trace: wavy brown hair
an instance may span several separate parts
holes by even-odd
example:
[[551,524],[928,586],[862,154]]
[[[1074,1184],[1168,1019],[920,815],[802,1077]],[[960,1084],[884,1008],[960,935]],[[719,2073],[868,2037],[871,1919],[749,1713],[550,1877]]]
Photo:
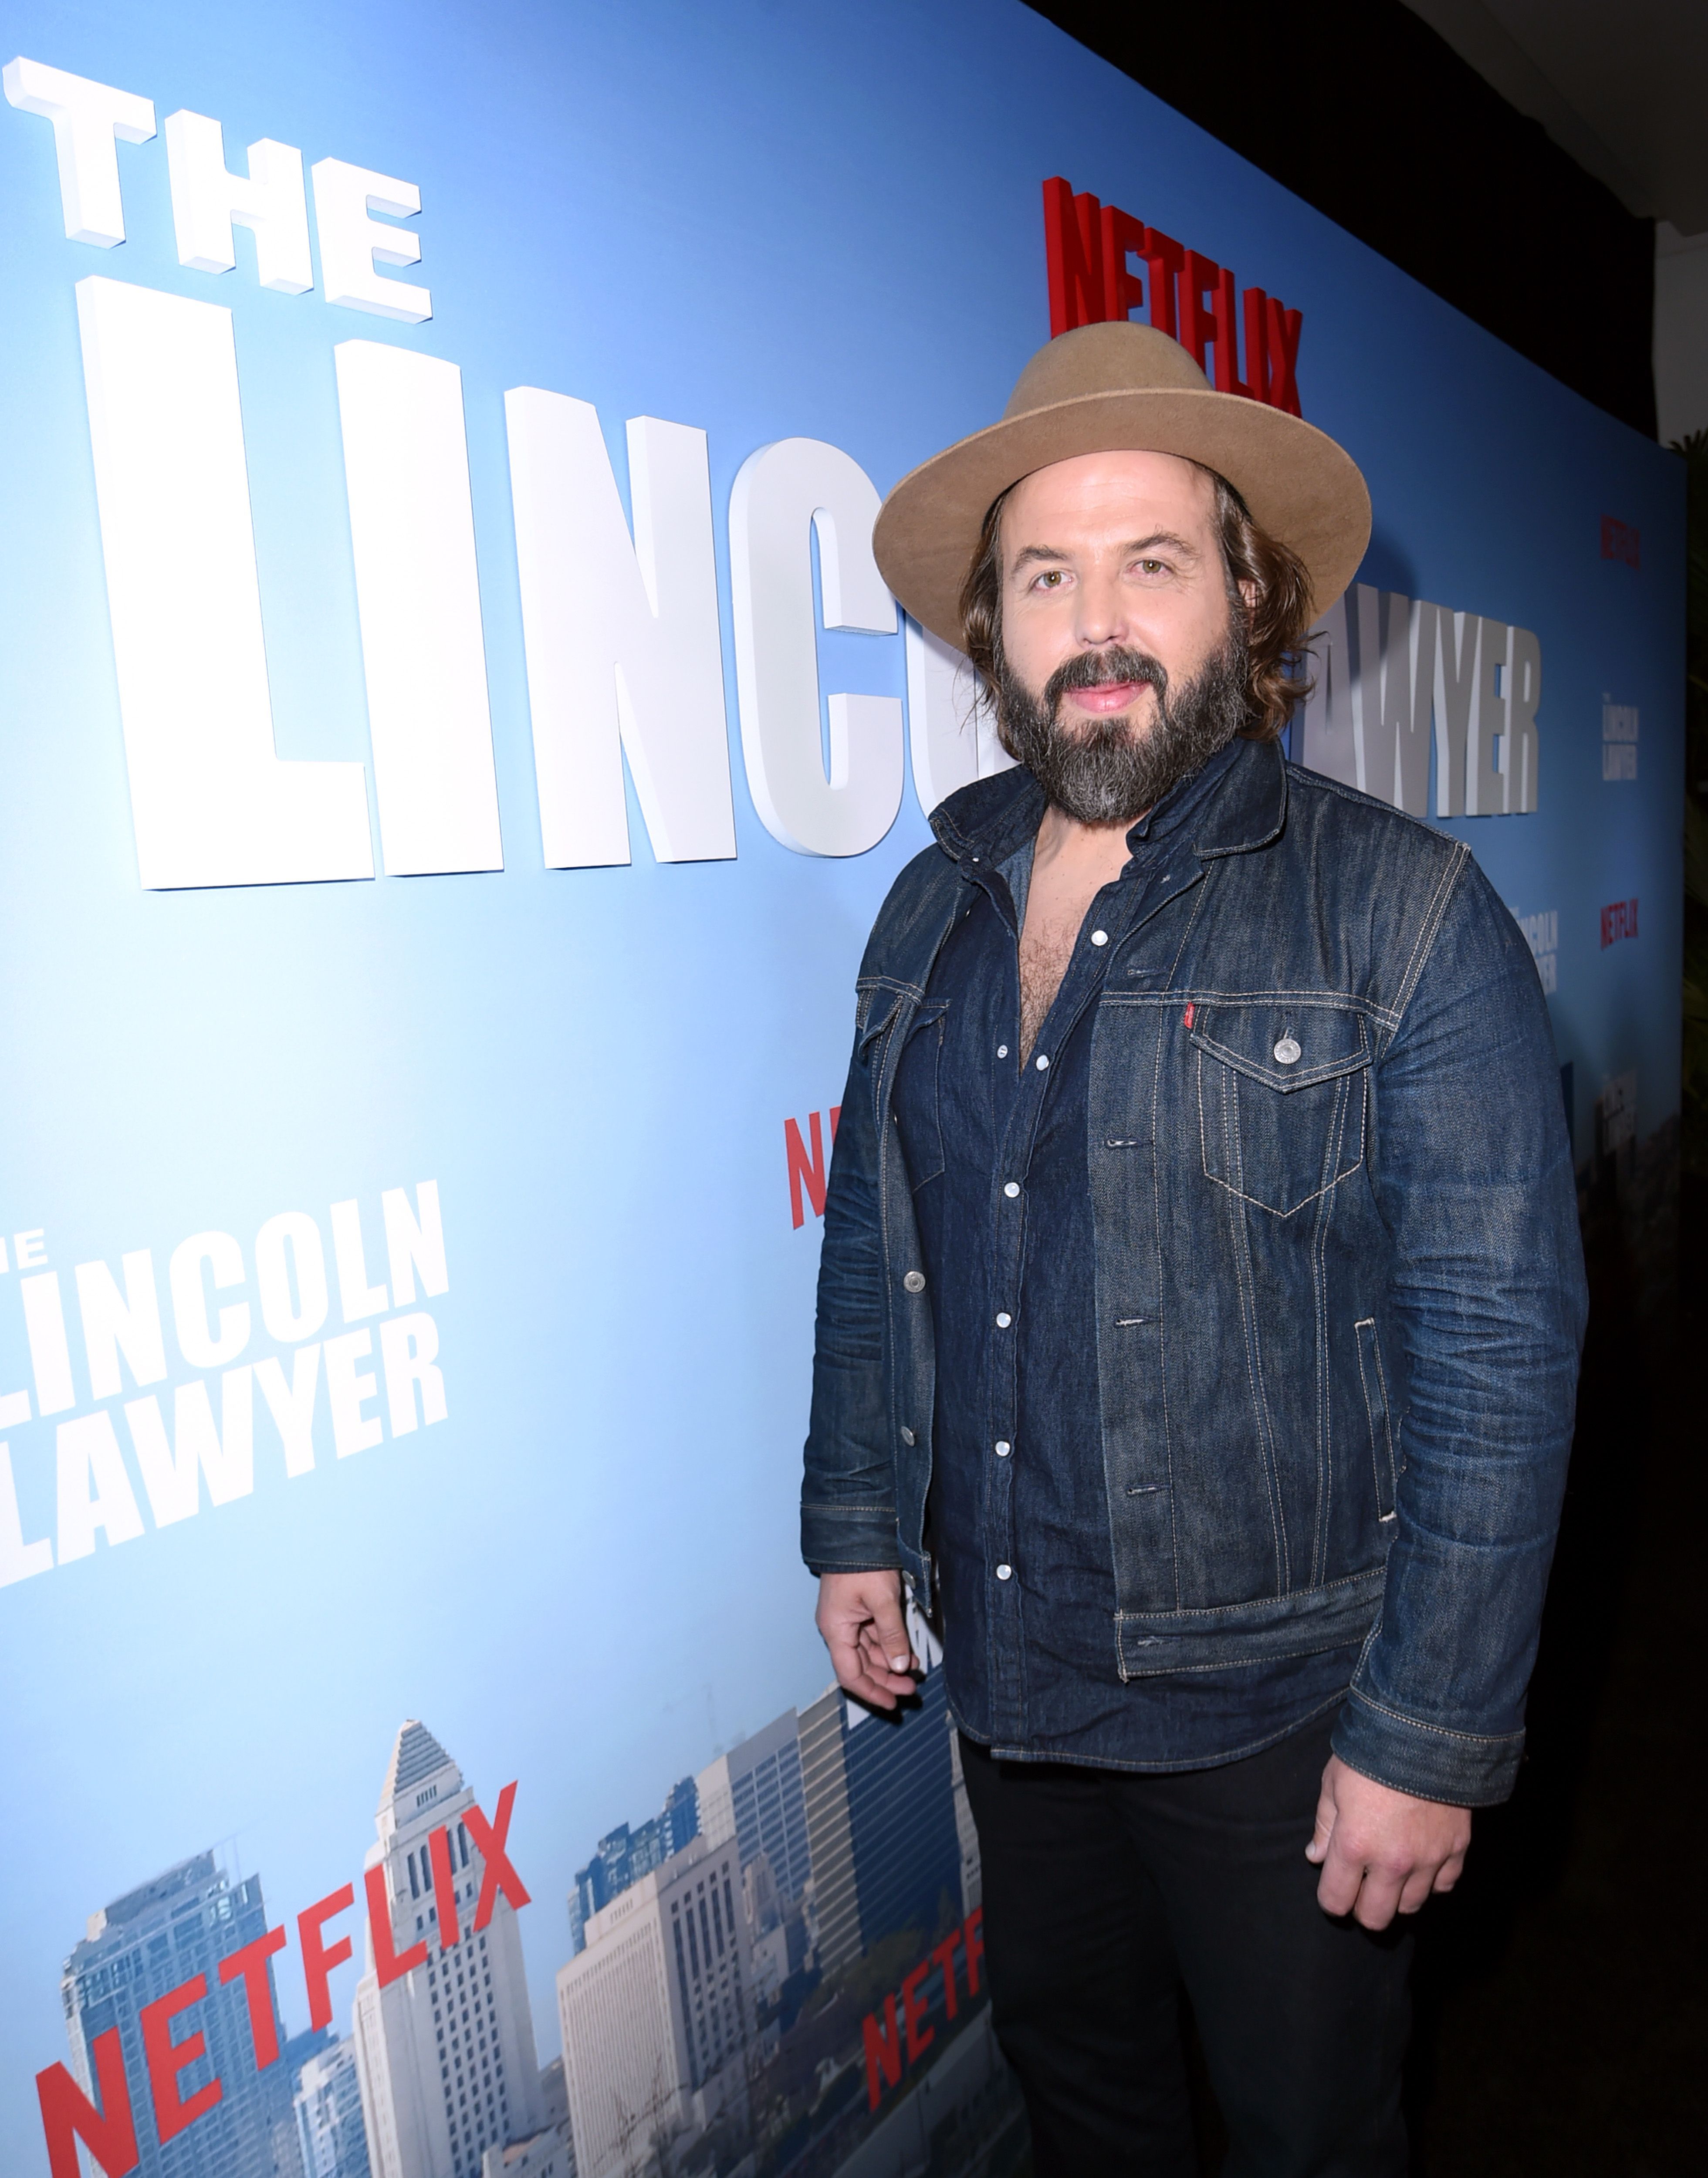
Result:
[[[1240,731],[1249,740],[1273,740],[1285,729],[1295,705],[1308,695],[1312,683],[1299,673],[1313,608],[1308,574],[1297,555],[1257,524],[1237,490],[1213,470],[1194,463],[1212,483],[1215,497],[1215,523],[1231,605],[1247,616],[1249,724]],[[983,701],[995,703],[1000,663],[1002,579],[999,528],[1010,487],[994,501],[986,514],[960,598],[964,649],[977,676]],[[1241,586],[1249,583],[1256,591],[1255,602],[1246,609]]]

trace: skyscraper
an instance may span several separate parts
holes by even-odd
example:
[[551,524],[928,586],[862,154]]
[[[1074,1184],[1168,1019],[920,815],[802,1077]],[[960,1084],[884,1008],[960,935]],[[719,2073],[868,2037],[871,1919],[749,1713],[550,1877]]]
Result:
[[[258,1875],[233,1881],[203,1852],[90,1915],[86,1934],[65,1961],[61,1984],[74,2076],[88,2097],[95,2099],[90,2053],[98,2037],[114,2027],[119,2032],[140,2158],[136,2169],[145,2178],[273,2178],[273,2124],[289,2115],[291,2084],[282,2060],[258,2071],[244,1984],[218,1981],[218,1962],[266,1932],[266,1915]],[[178,2074],[179,2096],[187,2102],[216,2077],[221,2097],[194,2125],[162,2147],[155,2125],[139,2015],[141,2008],[203,1976],[206,1992],[172,2020],[175,2040],[202,2033],[207,2051]],[[282,2043],[276,1995],[272,1998],[275,2032]]]
[[309,2059],[299,2069],[293,2103],[303,2178],[371,2178],[354,2043],[348,2039],[333,2042]]
[[559,1972],[557,1987],[572,2135],[579,2178],[627,2178],[643,2170],[656,2145],[703,2131],[723,2115],[747,2116],[747,2059],[753,2033],[753,1980],[737,1850],[732,1837],[716,1846],[699,1836],[588,1919],[584,1949]]
[[813,1873],[820,1967],[832,1974],[862,1951],[906,1927],[928,1933],[936,1925],[945,1895],[952,1913],[963,1911],[963,1847],[956,1819],[955,1787],[944,1676],[933,1668],[919,1682],[917,1702],[887,1716],[867,1710],[833,1688],[802,1714],[801,1741],[807,1822]]
[[792,1708],[709,1765],[698,1776],[699,1828],[710,1840],[735,1835],[744,1869],[764,1852],[780,1899],[791,1904],[802,1894],[811,1871],[802,1773],[799,1721]]
[[[427,1958],[381,1989],[372,1952],[354,2000],[353,2035],[373,2178],[476,2178],[485,2148],[539,2131],[544,2119],[517,1913],[501,1892],[485,1930],[473,1929],[483,1872],[482,1859],[461,1818],[475,1798],[455,1764],[423,1724],[411,1720],[398,1731],[376,1814],[377,1841],[365,1864],[382,1870],[398,1955],[424,1940]],[[458,1933],[453,1946],[443,1949],[432,1860],[432,1834],[445,1831]]]
[[697,1781],[688,1776],[672,1787],[660,1814],[633,1829],[625,1822],[602,1837],[588,1865],[578,1871],[569,1902],[572,1951],[578,1952],[584,1946],[586,1922],[631,1885],[682,1849],[701,1830]]

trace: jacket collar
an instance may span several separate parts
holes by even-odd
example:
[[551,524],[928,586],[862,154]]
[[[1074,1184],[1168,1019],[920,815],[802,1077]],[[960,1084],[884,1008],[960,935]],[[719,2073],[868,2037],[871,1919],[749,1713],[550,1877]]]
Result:
[[[1278,742],[1239,742],[1232,758],[1201,809],[1195,813],[1193,851],[1202,861],[1250,851],[1272,844],[1284,829],[1288,796],[1286,766]],[[1043,792],[1029,770],[1017,767],[971,784],[947,798],[932,814],[929,824],[939,844],[952,859],[998,866],[1035,836],[1045,807]],[[1162,816],[1169,807],[1167,798],[1155,814]]]

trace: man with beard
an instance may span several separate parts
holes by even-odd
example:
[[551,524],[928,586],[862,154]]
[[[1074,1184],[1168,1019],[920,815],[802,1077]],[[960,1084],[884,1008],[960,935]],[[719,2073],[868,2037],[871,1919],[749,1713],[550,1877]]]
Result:
[[873,539],[885,579],[922,625],[966,648],[1015,768],[951,795],[879,914],[859,975],[856,1039],[826,1204],[802,1533],[839,1682],[880,1711],[914,1689],[903,1598],[941,1624],[949,1699],[980,1847],[994,2026],[1026,2096],[1038,2174],[1188,2174],[1195,2167],[1179,2014],[1189,1997],[1241,2178],[1401,2174],[1409,1917],[1460,1874],[1475,1809],[1511,1792],[1568,1444],[1585,1299],[1570,1162],[1546,1005],[1523,938],[1463,845],[1377,801],[1284,762],[1277,740],[1302,688],[1292,670],[1310,621],[1352,577],[1369,534],[1368,495],[1349,457],[1304,421],[1210,387],[1181,347],[1152,329],[1105,324],[1061,336],[1028,364],[1002,421],[925,463],[890,495]]

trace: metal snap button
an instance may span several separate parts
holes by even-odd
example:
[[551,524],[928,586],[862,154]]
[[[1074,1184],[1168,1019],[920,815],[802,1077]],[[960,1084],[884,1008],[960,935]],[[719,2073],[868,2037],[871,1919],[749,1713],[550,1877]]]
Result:
[[1273,1047],[1273,1058],[1279,1064],[1291,1066],[1301,1057],[1301,1047],[1291,1035],[1288,1033]]
[[910,1426],[903,1426],[901,1430],[901,1436],[905,1444],[911,1447],[916,1442],[916,1436],[914,1431]]
[[910,1293],[917,1294],[924,1290],[926,1281],[924,1274],[917,1270],[911,1270],[904,1275],[903,1283],[905,1289]]

